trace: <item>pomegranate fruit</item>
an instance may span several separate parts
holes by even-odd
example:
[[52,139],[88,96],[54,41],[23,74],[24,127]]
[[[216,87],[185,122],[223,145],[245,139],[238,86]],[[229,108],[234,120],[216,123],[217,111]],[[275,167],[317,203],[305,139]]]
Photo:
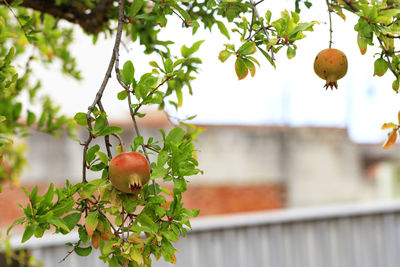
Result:
[[323,50],[319,52],[315,59],[314,64],[314,70],[317,75],[322,79],[326,80],[325,88],[327,89],[329,86],[332,90],[334,86],[337,90],[338,85],[337,84],[337,80],[341,79],[347,73],[348,65],[347,59],[345,54],[341,51],[337,49],[332,48],[328,48]]
[[114,187],[123,192],[131,194],[138,193],[142,190],[143,185],[147,184],[150,178],[150,168],[149,164],[147,160],[141,153],[135,152],[125,152],[119,154],[113,158],[110,162],[109,167],[109,176],[110,180]]

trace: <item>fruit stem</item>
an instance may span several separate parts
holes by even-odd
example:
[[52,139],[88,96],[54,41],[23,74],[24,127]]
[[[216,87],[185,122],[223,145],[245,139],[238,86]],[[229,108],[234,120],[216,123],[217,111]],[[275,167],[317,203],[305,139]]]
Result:
[[328,7],[329,21],[330,28],[329,31],[330,33],[329,48],[331,48],[333,42],[332,41],[332,34],[333,32],[332,27],[332,23],[331,14],[332,10],[330,5],[329,0],[326,0],[326,3]]

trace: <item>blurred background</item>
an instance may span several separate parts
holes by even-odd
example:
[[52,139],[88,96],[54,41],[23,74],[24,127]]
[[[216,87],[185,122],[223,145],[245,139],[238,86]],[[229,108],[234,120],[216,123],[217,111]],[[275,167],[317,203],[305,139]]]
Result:
[[[177,55],[182,44],[189,46],[197,40],[205,40],[197,54],[204,61],[197,78],[193,83],[194,95],[185,94],[182,108],[178,113],[171,107],[165,112],[149,109],[146,116],[138,122],[145,139],[150,136],[161,138],[160,128],[168,130],[181,119],[197,114],[193,122],[204,130],[198,138],[198,159],[204,174],[188,178],[190,183],[183,199],[187,208],[200,208],[200,218],[193,220],[193,232],[179,244],[178,266],[397,266],[400,261],[400,205],[398,201],[400,194],[400,151],[398,145],[383,151],[381,146],[387,134],[380,129],[382,123],[397,120],[399,96],[390,88],[393,78],[389,72],[384,77],[373,77],[374,48],[369,47],[366,55],[360,55],[353,27],[357,19],[348,13],[345,21],[338,17],[333,17],[333,46],[346,53],[349,63],[348,74],[338,82],[338,90],[324,90],[324,81],[315,76],[312,64],[317,53],[328,46],[329,38],[328,12],[324,1],[314,1],[311,9],[302,8],[301,18],[302,22],[314,20],[320,21],[304,40],[298,42],[297,56],[291,60],[287,59],[285,50],[278,54],[276,71],[261,54],[257,56],[261,64],[254,78],[238,81],[234,71],[234,59],[221,63],[217,58],[225,43],[241,44],[232,32],[230,41],[219,34],[199,30],[198,34],[192,38],[190,29],[181,29],[179,19],[170,18],[168,35],[178,36],[172,51]],[[45,90],[62,106],[62,111],[71,116],[78,112],[86,112],[99,87],[112,51],[113,38],[99,40],[96,45],[77,28],[74,52],[84,78],[81,82],[68,79],[56,71],[36,66],[46,78]],[[80,182],[82,149],[79,143],[66,137],[58,138],[33,131],[26,144],[29,166],[22,176],[21,183],[29,187],[39,183],[44,191],[50,182],[63,184],[66,178]],[[82,259],[75,255],[61,264],[56,264],[67,250],[62,244],[77,237],[72,236],[65,238],[51,236],[47,239],[30,241],[28,245],[47,266],[102,266],[94,256]],[[123,138],[126,144],[132,143],[134,135],[126,103],[117,100],[116,95],[122,89],[113,80],[106,90],[103,103],[112,123],[124,128]],[[12,187],[4,187],[0,199],[1,220],[0,227],[5,228],[21,215],[16,203],[24,203],[25,199],[22,190]],[[147,63],[152,57],[143,55],[143,47],[125,42],[121,52],[121,62],[132,60],[138,76],[152,69]],[[260,4],[260,14],[269,9],[277,16],[283,9],[294,10],[294,2],[284,0]],[[82,128],[77,135],[80,140],[86,138],[86,131]],[[160,262],[156,266],[168,265]],[[13,244],[18,247],[17,238]]]

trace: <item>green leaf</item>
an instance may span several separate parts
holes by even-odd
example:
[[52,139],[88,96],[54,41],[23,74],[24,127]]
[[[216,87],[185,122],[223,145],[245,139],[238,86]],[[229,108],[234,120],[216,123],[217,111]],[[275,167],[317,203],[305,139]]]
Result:
[[248,69],[245,63],[242,58],[238,57],[235,62],[235,71],[238,78],[240,80],[244,79],[248,74]]
[[96,172],[99,171],[103,170],[106,166],[104,163],[99,163],[94,165],[89,169]]
[[95,145],[88,149],[88,150],[85,156],[86,161],[87,163],[91,163],[95,158],[95,153],[99,151],[100,150],[100,146],[99,145]]
[[27,113],[28,113],[27,118],[27,125],[30,126],[34,123],[36,119],[36,115],[32,112],[28,110]]
[[105,128],[96,134],[99,136],[103,136],[110,135],[114,133],[122,133],[123,131],[123,129],[119,127],[113,126],[109,126]]
[[113,256],[109,261],[109,267],[121,267],[121,264],[119,262],[117,257],[115,256]]
[[6,117],[5,116],[1,116],[0,114],[0,123],[6,120]]
[[106,114],[104,113],[102,113],[96,120],[94,127],[94,132],[92,133],[96,134],[103,130],[106,127],[107,123],[106,118]]
[[230,36],[228,31],[224,23],[220,21],[216,21],[219,31],[229,40],[230,40]]
[[186,133],[182,128],[178,127],[172,129],[169,133],[165,140],[166,143],[171,143],[176,144],[182,141],[182,140]]
[[125,100],[127,98],[127,94],[126,90],[123,90],[119,92],[117,96],[118,99],[121,100]]
[[173,188],[174,193],[181,193],[186,191],[187,189],[187,184],[184,178],[177,178],[173,180],[174,184],[174,190]]
[[233,53],[226,50],[222,50],[219,54],[218,58],[221,62],[225,62]]
[[161,166],[157,166],[152,170],[150,178],[153,179],[161,178],[165,176],[168,172],[169,171]]
[[26,218],[24,215],[23,217],[21,217],[15,220],[9,228],[7,229],[6,234],[8,235],[11,229],[15,226],[22,223]]
[[135,71],[133,64],[130,60],[129,60],[124,63],[123,68],[120,74],[121,74],[121,78],[122,82],[126,85],[131,85],[134,79],[134,75]]
[[179,240],[178,236],[172,231],[166,230],[162,230],[162,232],[161,232],[163,236],[164,237],[170,241],[171,241],[175,242]]
[[274,68],[276,68],[275,62],[273,60],[270,54],[269,54],[264,50],[262,48],[258,47],[258,48],[261,52],[267,59]]
[[101,162],[105,164],[106,165],[108,165],[108,159],[109,159],[107,155],[104,153],[99,151],[95,153],[99,158]]
[[65,222],[58,217],[52,217],[48,219],[48,223],[49,223],[68,232],[70,231],[69,227],[67,226]]
[[52,182],[49,186],[48,190],[44,196],[44,202],[48,204],[51,204],[54,196],[54,185]]
[[161,150],[158,155],[157,161],[157,165],[159,166],[163,166],[167,163],[169,156],[168,152],[164,150]]
[[378,58],[374,63],[374,77],[375,75],[379,76],[383,76],[385,74],[389,67],[389,64],[382,58]]
[[166,74],[167,73],[172,73],[173,71],[173,63],[171,59],[169,58],[167,58],[164,62],[164,66]]
[[301,23],[297,26],[295,28],[290,34],[289,39],[294,38],[297,33],[303,31],[313,31],[313,26],[319,23],[316,21],[311,21],[313,22],[305,23]]
[[86,229],[81,226],[80,226],[78,231],[79,235],[79,238],[82,242],[84,244],[88,243],[90,241],[90,237],[88,235],[86,231]]
[[191,17],[187,11],[182,8],[177,4],[174,6],[176,9],[185,20],[185,23],[188,25],[190,25],[192,20]]
[[60,216],[71,211],[71,210],[75,204],[75,201],[72,197],[68,199],[64,199],[61,204],[56,205],[55,207],[56,207],[53,211],[53,215],[56,216]]
[[272,16],[272,14],[270,10],[267,10],[266,14],[265,15],[266,23],[269,24]]
[[24,232],[22,237],[22,241],[21,242],[23,243],[30,239],[32,236],[34,232],[35,228],[36,227],[32,224],[27,224]]
[[144,141],[143,136],[137,136],[136,138],[135,136],[134,142],[134,146],[133,150],[136,151],[137,151],[138,147],[142,145]]
[[203,42],[205,41],[203,40],[201,40],[196,42],[189,48],[184,45],[181,48],[181,53],[184,58],[187,58],[197,51],[199,51],[198,50]]
[[287,51],[287,55],[288,59],[293,59],[291,58],[295,57],[296,53],[296,49],[291,47],[292,46],[288,46]]
[[170,262],[172,259],[175,252],[175,249],[173,245],[169,242],[167,238],[164,237],[161,242],[162,254],[163,257],[165,261]]
[[197,217],[199,215],[200,211],[199,209],[195,209],[191,210],[187,209],[184,209],[184,213],[188,215],[190,217]]
[[144,3],[144,0],[134,0],[130,7],[129,12],[130,17],[134,17],[140,10],[142,7]]
[[74,249],[75,253],[79,255],[80,256],[86,256],[90,255],[91,251],[92,251],[92,247],[91,246],[83,248],[78,246],[74,247]]
[[78,113],[76,113],[75,117],[74,115],[74,119],[78,125],[84,126],[88,124],[87,123],[86,113],[80,112]]
[[73,230],[78,223],[81,218],[82,214],[80,213],[75,212],[75,213],[68,214],[68,215],[62,218],[62,219],[67,226],[70,231]]
[[255,53],[257,50],[256,46],[254,42],[245,42],[238,50],[238,54],[242,56],[249,55]]

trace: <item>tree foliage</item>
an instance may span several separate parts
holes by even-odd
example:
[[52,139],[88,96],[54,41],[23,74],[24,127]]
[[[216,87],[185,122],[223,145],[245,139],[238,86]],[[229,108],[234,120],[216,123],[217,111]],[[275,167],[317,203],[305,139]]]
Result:
[[[0,179],[9,179],[22,168],[24,160],[22,151],[13,140],[17,137],[26,137],[32,129],[56,135],[66,131],[73,137],[76,124],[87,128],[87,138],[79,141],[83,145],[82,182],[72,185],[67,179],[65,187],[55,188],[52,183],[44,195],[39,195],[37,186],[30,192],[24,189],[29,202],[23,209],[24,215],[11,225],[24,224],[23,243],[33,236],[40,238],[46,231],[53,230],[64,235],[76,229],[79,233],[79,242],[67,244],[80,256],[88,256],[93,248],[101,251],[100,259],[112,266],[151,266],[151,256],[170,262],[176,262],[174,243],[190,228],[190,218],[198,215],[199,211],[183,208],[182,195],[187,189],[187,177],[200,173],[193,143],[201,130],[186,122],[168,132],[160,131],[160,142],[154,137],[142,137],[135,118],[144,117],[143,106],[155,105],[162,109],[171,105],[177,109],[182,105],[184,91],[193,92],[191,81],[196,77],[201,59],[195,56],[204,41],[194,39],[191,46],[182,46],[179,56],[171,53],[172,40],[160,40],[160,32],[164,31],[171,17],[176,15],[181,21],[181,25],[195,36],[200,27],[218,32],[226,38],[228,42],[217,57],[226,65],[231,64],[239,80],[255,75],[257,67],[264,63],[276,67],[276,54],[284,52],[290,60],[295,57],[297,48],[308,31],[313,31],[318,21],[301,21],[301,9],[312,8],[312,0],[293,0],[293,11],[284,10],[280,13],[273,13],[269,10],[261,14],[258,5],[273,5],[269,2],[246,0],[132,0],[52,0],[48,1],[18,0],[0,0],[0,154],[2,161],[0,168]],[[87,111],[78,111],[73,120],[62,115],[49,97],[38,97],[42,82],[31,66],[31,62],[36,61],[52,67],[59,65],[63,73],[79,80],[81,76],[75,60],[69,51],[73,38],[73,24],[77,24],[96,42],[100,34],[115,39],[110,61],[101,78],[102,82]],[[378,46],[381,51],[373,66],[375,75],[382,76],[389,70],[394,77],[393,90],[399,90],[400,55],[395,42],[400,36],[400,0],[369,1],[327,0],[327,11],[344,19],[349,15],[358,17],[357,25],[349,25],[359,34],[356,41],[362,55],[371,46]],[[130,143],[130,150],[142,152],[150,162],[148,155],[154,153],[156,160],[151,163],[151,183],[145,186],[139,195],[127,195],[113,188],[108,179],[108,165],[111,158],[123,149],[122,141],[116,152],[111,147],[109,138],[118,138],[123,129],[108,124],[108,113],[102,103],[102,96],[113,73],[121,86],[117,98],[125,103],[130,113],[137,136]],[[126,59],[120,67],[119,49],[122,36],[126,36],[145,47],[145,53],[158,55],[158,60],[149,62],[152,71],[144,74],[139,63]],[[388,149],[395,141],[400,126],[388,122],[382,128],[392,130],[384,147]],[[26,109],[20,99],[21,94],[27,94],[31,103],[41,103],[42,110],[38,113]],[[88,180],[85,173],[89,169],[98,173],[98,179]],[[91,143],[95,138],[104,138],[105,149]],[[160,181],[170,183],[172,190],[160,185]]]

